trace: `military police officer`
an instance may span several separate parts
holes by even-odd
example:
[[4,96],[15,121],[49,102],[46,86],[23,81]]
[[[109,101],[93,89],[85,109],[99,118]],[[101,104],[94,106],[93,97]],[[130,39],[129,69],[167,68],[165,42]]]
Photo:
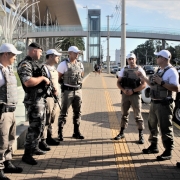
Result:
[[62,91],[61,92],[61,109],[59,119],[59,128],[58,132],[59,140],[63,142],[63,129],[64,125],[65,125],[69,107],[72,105],[73,113],[73,119],[74,129],[73,138],[82,139],[85,137],[81,134],[79,129],[81,117],[81,113],[82,93],[82,89],[81,91],[82,83],[82,79],[84,71],[84,68],[82,63],[77,60],[80,51],[76,46],[72,46],[68,48],[69,58],[61,62],[58,66],[57,70],[59,74],[59,81],[62,85],[61,86]]
[[118,88],[120,89],[122,93],[121,110],[122,114],[121,121],[121,128],[120,133],[113,139],[118,140],[124,138],[124,130],[128,125],[129,110],[131,105],[132,107],[134,112],[134,116],[139,132],[139,139],[138,143],[141,144],[145,143],[144,142],[143,133],[144,126],[144,122],[141,113],[141,93],[140,95],[141,90],[145,88],[147,86],[146,85],[145,81],[140,79],[137,75],[137,71],[141,71],[145,76],[145,74],[144,70],[140,67],[136,65],[136,58],[135,54],[131,53],[127,55],[127,58],[128,66],[125,67],[120,71],[119,76],[117,83]]
[[150,108],[148,122],[148,126],[150,131],[149,140],[151,144],[147,149],[143,149],[143,153],[145,154],[158,153],[159,151],[158,146],[157,148],[159,130],[160,128],[162,140],[165,150],[160,156],[156,156],[158,161],[168,160],[172,158],[172,149],[174,148],[173,129],[172,120],[174,103],[173,105],[172,91],[178,92],[179,80],[179,76],[176,69],[172,67],[171,63],[170,65],[171,53],[167,50],[161,50],[160,52],[156,52],[153,54],[157,55],[157,63],[160,67],[156,73],[148,79],[139,72],[139,77],[144,80],[149,84],[150,88],[151,105]]
[[46,115],[46,109],[45,105],[46,101],[45,102],[46,94],[46,88],[45,88],[50,82],[48,78],[44,76],[42,76],[42,72],[40,67],[39,66],[38,61],[40,58],[42,54],[42,48],[39,44],[35,43],[31,43],[28,47],[28,54],[25,58],[25,59],[20,62],[18,66],[18,74],[22,83],[25,93],[24,104],[27,110],[27,117],[29,121],[29,126],[26,137],[25,144],[25,150],[24,154],[22,158],[22,161],[26,162],[27,164],[36,165],[37,163],[33,157],[32,158],[33,154],[40,155],[42,155],[46,153],[46,152],[39,149],[39,141],[42,135],[43,130],[44,130]]
[[15,139],[16,135],[16,124],[14,112],[16,108],[16,105],[18,101],[17,94],[17,81],[12,68],[11,66],[14,62],[16,60],[16,56],[17,54],[21,54],[22,52],[17,50],[12,44],[7,43],[0,45],[0,179],[3,180],[9,180],[9,178],[5,176],[4,172],[7,173],[20,173],[24,170],[20,167],[17,167],[11,163],[12,155],[12,145]]
[[[53,132],[53,126],[54,122],[56,127],[57,127],[57,123],[60,111],[60,108],[57,102],[58,100],[59,99],[55,99],[51,96],[46,98],[47,103],[46,114],[46,124],[41,140],[39,144],[39,148],[46,151],[50,150],[50,147],[47,145],[59,145],[59,142],[52,138]],[[58,98],[60,88],[58,82],[58,73],[55,66],[56,65],[58,64],[61,53],[59,53],[54,49],[50,49],[46,51],[46,61],[44,65],[44,69],[48,78],[51,79],[52,85],[55,89],[56,92],[54,92],[57,98]]]

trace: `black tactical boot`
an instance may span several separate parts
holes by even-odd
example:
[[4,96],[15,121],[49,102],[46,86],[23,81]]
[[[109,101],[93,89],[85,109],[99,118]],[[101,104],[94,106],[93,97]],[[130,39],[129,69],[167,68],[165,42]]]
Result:
[[63,137],[63,127],[59,127],[58,134],[58,139],[59,141],[63,141],[64,140]]
[[20,167],[18,167],[12,164],[13,163],[9,160],[8,160],[4,162],[4,167],[5,165],[4,172],[5,173],[20,173],[24,170]]
[[157,160],[159,161],[170,160],[172,157],[171,151],[173,150],[167,149],[159,156],[157,156]]
[[31,149],[25,149],[24,156],[23,154],[22,161],[24,162],[31,165],[37,165],[37,161],[32,157],[32,153]]
[[51,149],[47,144],[45,139],[42,139],[39,143],[39,149],[45,151],[50,151]]
[[6,176],[5,175],[3,169],[0,169],[0,180],[11,180]]
[[40,149],[37,147],[33,149],[32,154],[35,155],[42,155],[46,154],[46,151],[44,151]]
[[120,132],[114,139],[115,140],[123,139],[125,137],[124,134],[124,128],[122,126]]
[[144,149],[142,150],[144,154],[148,154],[159,153],[158,146],[157,148],[157,143],[151,143],[151,145],[146,149]]
[[180,168],[180,162],[177,162],[176,165],[176,167]]
[[72,136],[73,138],[80,139],[84,139],[84,137],[80,132],[79,128],[79,124],[74,124],[74,132]]
[[139,139],[138,143],[140,144],[144,144],[143,131],[142,129],[139,129]]
[[52,138],[48,137],[46,140],[46,142],[47,144],[52,146],[56,146],[60,144],[61,143],[57,141],[51,137]]

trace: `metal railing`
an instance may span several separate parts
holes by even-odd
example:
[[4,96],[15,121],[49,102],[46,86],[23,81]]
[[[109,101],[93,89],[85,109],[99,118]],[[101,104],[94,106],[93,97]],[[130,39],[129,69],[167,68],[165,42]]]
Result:
[[[132,26],[127,26],[126,29],[127,32],[131,32],[148,33],[154,33],[163,34],[176,35],[180,35],[180,29],[165,28],[159,27],[153,27],[137,26],[138,27]],[[31,32],[49,32],[66,31],[87,31],[87,27],[85,26],[76,26],[70,25],[68,26],[42,26],[36,27],[32,29],[29,28],[28,31]],[[111,27],[110,26],[109,31],[115,31],[119,32],[121,31],[121,27],[120,26],[118,27]],[[101,29],[101,31],[107,31],[107,27],[106,26],[102,26]],[[23,31],[26,32],[26,28],[24,28]]]

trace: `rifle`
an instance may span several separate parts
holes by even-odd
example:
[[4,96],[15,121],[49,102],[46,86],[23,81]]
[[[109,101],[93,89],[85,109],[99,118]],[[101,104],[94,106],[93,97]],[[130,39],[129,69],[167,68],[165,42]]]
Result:
[[60,105],[58,96],[54,94],[55,90],[55,88],[51,79],[50,80],[50,76],[49,78],[44,67],[44,66],[43,64],[41,68],[42,72],[42,75],[48,78],[50,82],[49,86],[48,84],[47,87],[47,91],[48,95],[49,95],[53,98],[55,103],[57,103],[60,109],[61,109],[61,105]]

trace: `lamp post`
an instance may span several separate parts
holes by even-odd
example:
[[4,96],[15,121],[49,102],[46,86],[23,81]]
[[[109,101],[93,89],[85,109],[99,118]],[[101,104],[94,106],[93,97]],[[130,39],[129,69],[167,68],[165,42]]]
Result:
[[125,66],[126,64],[126,54],[125,56],[126,50],[126,23],[125,19],[126,21],[125,16],[125,0],[122,0],[122,8],[121,23],[121,68]]
[[110,38],[109,29],[109,17],[113,17],[112,15],[110,16],[108,14],[107,19],[107,34],[108,32],[107,37],[107,72],[109,75],[110,71],[110,62],[109,49],[109,36]]
[[86,48],[86,61],[89,62],[89,32],[88,19],[88,7],[86,6],[82,8],[86,8],[87,10],[87,28],[86,26],[87,30],[87,35]]

